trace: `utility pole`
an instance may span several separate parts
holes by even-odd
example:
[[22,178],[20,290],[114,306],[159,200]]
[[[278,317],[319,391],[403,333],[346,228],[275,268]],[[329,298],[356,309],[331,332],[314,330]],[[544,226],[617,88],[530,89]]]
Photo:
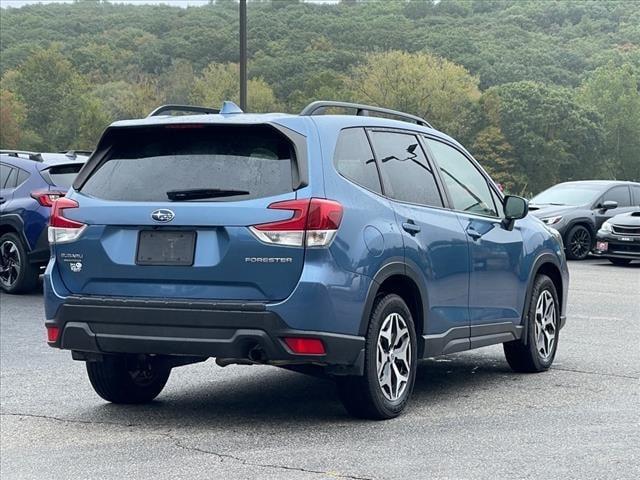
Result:
[[247,111],[247,14],[246,10],[247,6],[247,0],[239,0],[239,19],[240,53],[240,107],[243,111]]

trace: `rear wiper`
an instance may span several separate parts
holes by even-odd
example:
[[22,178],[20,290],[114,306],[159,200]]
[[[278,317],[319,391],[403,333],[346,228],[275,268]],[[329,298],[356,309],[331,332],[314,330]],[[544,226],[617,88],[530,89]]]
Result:
[[174,201],[191,200],[212,198],[251,194],[249,193],[251,192],[244,190],[209,188],[202,188],[198,189],[171,190],[166,193],[169,200]]

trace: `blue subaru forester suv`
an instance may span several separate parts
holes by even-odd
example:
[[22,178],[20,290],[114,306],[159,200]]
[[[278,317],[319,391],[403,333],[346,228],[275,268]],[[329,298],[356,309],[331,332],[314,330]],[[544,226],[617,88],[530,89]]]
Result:
[[[117,122],[109,126],[67,196],[55,202],[48,230],[53,252],[45,274],[45,311],[49,345],[71,351],[74,359],[85,361],[92,386],[101,397],[115,403],[148,403],[162,391],[172,368],[215,357],[218,364],[268,364],[310,373],[316,371],[335,378],[344,407],[355,416],[380,419],[395,417],[405,408],[412,391],[419,359],[502,343],[509,366],[522,373],[548,370],[556,353],[567,300],[568,272],[560,235],[530,215],[525,199],[503,195],[465,148],[418,117],[376,107],[334,102],[314,102],[298,114],[246,114],[227,101],[220,112],[199,107],[193,115],[167,115],[164,107],[144,119]],[[325,114],[342,109],[354,115]]]

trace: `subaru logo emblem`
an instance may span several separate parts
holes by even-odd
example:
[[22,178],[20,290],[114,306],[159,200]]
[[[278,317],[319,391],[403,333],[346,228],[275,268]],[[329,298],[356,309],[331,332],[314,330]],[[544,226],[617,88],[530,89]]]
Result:
[[151,218],[156,221],[161,222],[168,222],[172,220],[175,216],[174,212],[168,209],[160,209],[153,211],[151,214]]

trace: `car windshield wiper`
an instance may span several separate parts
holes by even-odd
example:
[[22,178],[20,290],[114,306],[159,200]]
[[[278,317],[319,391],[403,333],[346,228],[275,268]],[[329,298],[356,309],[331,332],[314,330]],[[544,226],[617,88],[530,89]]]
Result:
[[213,198],[233,196],[250,194],[250,192],[245,190],[211,188],[210,188],[202,188],[198,189],[172,190],[165,192],[170,201],[180,201]]

